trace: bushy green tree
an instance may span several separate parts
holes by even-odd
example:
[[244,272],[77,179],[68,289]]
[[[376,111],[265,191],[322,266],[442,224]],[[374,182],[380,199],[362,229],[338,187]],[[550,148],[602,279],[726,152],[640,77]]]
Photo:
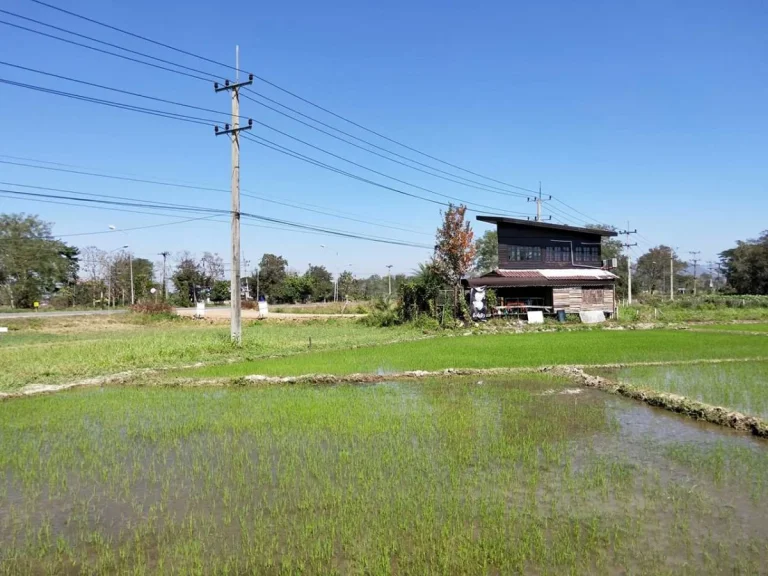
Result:
[[0,219],[0,285],[2,289],[0,296],[1,301],[12,307],[31,307],[34,301],[39,301],[54,294],[62,288],[72,288],[76,283],[79,266],[77,249],[53,238],[51,224],[41,220],[36,216],[21,214],[1,214]]
[[329,300],[333,297],[334,289],[333,275],[323,266],[314,266],[310,265],[305,275],[311,285],[311,299],[317,302]]
[[734,292],[741,294],[750,294],[763,295],[768,294],[768,230],[762,233],[759,238],[736,242],[737,246],[731,249],[723,251],[720,255],[721,267],[729,285]]
[[230,288],[231,284],[229,280],[215,280],[210,293],[210,297],[211,301],[216,302],[223,302],[229,300],[231,296]]
[[311,299],[313,291],[313,283],[311,277],[307,275],[300,275],[293,273],[288,273],[285,278],[283,284],[282,298],[284,302],[291,303],[303,303],[307,302]]
[[248,279],[249,287],[252,294],[256,295],[258,289],[259,295],[265,295],[270,302],[279,302],[284,301],[287,297],[285,293],[285,283],[287,275],[287,268],[288,264],[287,260],[280,256],[273,254],[264,254],[261,259],[259,264],[258,271],[252,272]]
[[498,247],[498,235],[497,230],[488,230],[479,238],[475,242],[475,246],[476,252],[474,262],[474,272],[479,275],[486,274],[498,268],[499,264]]

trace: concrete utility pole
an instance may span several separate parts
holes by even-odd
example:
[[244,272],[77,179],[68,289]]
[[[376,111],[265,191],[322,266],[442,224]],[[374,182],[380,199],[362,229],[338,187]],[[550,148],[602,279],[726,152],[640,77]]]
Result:
[[391,269],[393,265],[387,265],[388,271],[388,293],[390,297],[392,293],[391,280]]
[[133,253],[129,252],[130,275],[131,289],[131,306],[135,305],[135,293],[134,280],[133,269],[132,254]]
[[670,300],[673,301],[674,299],[674,273],[675,249],[670,248]]
[[538,196],[531,198],[527,198],[528,202],[536,202],[536,221],[541,223],[542,219],[542,206],[543,202],[551,200],[552,199],[551,195],[543,199],[542,194],[541,182],[539,182],[539,189]]
[[707,262],[710,274],[710,291],[714,293],[715,287],[716,276],[715,267],[715,261],[709,261]]
[[247,81],[239,82],[239,46],[236,46],[236,71],[235,82],[231,84],[227,79],[223,87],[214,82],[215,92],[231,91],[232,111],[231,126],[226,124],[223,130],[216,126],[215,131],[216,136],[226,134],[231,136],[231,259],[232,263],[231,278],[231,340],[237,344],[241,344],[241,310],[240,245],[240,196],[239,131],[252,129],[252,120],[245,126],[239,126],[239,88],[253,83],[252,73]]
[[697,294],[697,267],[699,260],[697,257],[701,252],[699,251],[688,251],[693,256],[694,270],[694,276],[693,295],[696,296]]
[[629,230],[629,221],[628,226],[626,230],[617,232],[626,236],[626,242],[622,245],[627,251],[627,258],[628,280],[628,289],[627,300],[629,305],[633,304],[632,303],[632,279],[631,260],[631,256],[629,252],[629,248],[637,245],[637,243],[631,244],[629,242],[629,238],[631,234],[636,234],[638,230]]
[[250,287],[248,283],[248,269],[250,262],[243,257],[243,267],[246,272],[246,276],[244,277],[245,283],[245,299],[250,301]]
[[167,256],[171,253],[167,251],[164,251],[158,254],[163,256],[163,301],[167,300],[167,291],[166,270],[166,266]]

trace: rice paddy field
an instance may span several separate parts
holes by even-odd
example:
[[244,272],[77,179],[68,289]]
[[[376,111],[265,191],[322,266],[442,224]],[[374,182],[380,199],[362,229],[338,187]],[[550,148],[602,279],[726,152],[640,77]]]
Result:
[[352,350],[329,350],[284,357],[207,366],[177,371],[176,375],[186,377],[238,377],[255,374],[286,376],[305,374],[344,374],[381,372],[385,373],[412,370],[439,370],[450,368],[527,367],[562,364],[600,364],[661,361],[684,361],[733,358],[768,359],[768,339],[761,335],[679,330],[629,330],[625,331],[594,330],[588,331],[454,336],[391,344]]
[[213,323],[188,319],[156,320],[137,314],[122,314],[114,316],[57,318],[34,320],[10,320],[5,323],[11,329],[7,334],[0,334],[0,391],[13,391],[30,384],[57,384],[129,370],[183,366],[199,362],[225,364],[232,361],[255,360],[271,356],[372,345],[424,337],[423,332],[410,327],[373,329],[353,320],[335,319],[294,322],[252,322],[244,324],[242,349],[231,346],[228,322]]
[[706,330],[736,331],[747,332],[763,332],[768,333],[768,323],[757,323],[759,322],[752,323],[747,323],[713,324],[707,324],[696,327],[697,329]]
[[0,574],[284,574],[515,574],[758,574],[768,565],[768,461],[765,442],[597,391],[574,389],[571,382],[540,374],[510,378],[433,380],[325,387],[289,386],[205,388],[106,387],[0,402]]
[[638,386],[650,388],[657,391],[674,393],[712,405],[724,407],[768,420],[768,362],[752,361],[714,364],[709,363],[660,366],[636,366],[613,370],[601,370],[601,374],[615,380]]

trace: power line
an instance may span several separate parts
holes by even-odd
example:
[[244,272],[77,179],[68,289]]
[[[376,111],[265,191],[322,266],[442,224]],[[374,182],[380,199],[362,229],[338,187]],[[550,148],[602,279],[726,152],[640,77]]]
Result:
[[[31,162],[80,170],[69,171],[76,174],[153,184],[206,191],[229,192],[223,189],[199,186],[184,182],[161,181],[145,178],[139,178],[129,174],[110,174],[81,171],[88,169],[82,166],[19,156],[0,154],[0,158],[6,158],[20,162],[14,163],[0,160],[0,162],[30,168],[51,169],[44,167],[26,163]],[[326,214],[335,217],[339,215],[348,216],[354,221],[418,234],[431,236],[432,234],[399,225],[399,223],[384,220],[376,221],[362,220],[359,214],[334,209],[334,211]],[[281,204],[299,209],[311,208],[320,210],[324,210],[328,207],[305,202],[281,202]],[[243,191],[245,196],[264,201],[277,203],[277,201],[251,193],[245,187]]]
[[[123,200],[119,197],[81,192],[67,191],[67,193],[91,196],[91,198],[81,198],[70,196],[27,192],[5,189],[0,189],[0,193],[18,195],[23,197],[67,200],[86,203],[101,204],[112,206],[120,206],[179,210],[180,211],[212,213],[216,215],[230,215],[231,211],[221,209],[187,206],[171,204],[130,201]],[[243,212],[242,217],[283,225],[304,230],[311,230],[335,236],[401,246],[429,249],[434,248],[429,245],[376,236],[357,234],[341,230],[317,226]],[[32,187],[40,189],[51,189],[42,187]],[[107,200],[103,198],[114,198],[114,200]]]
[[[441,193],[425,187],[409,182],[374,169],[324,149],[260,121],[256,120],[255,123],[312,148],[363,169],[405,185],[451,200],[467,205],[472,204],[458,197]],[[0,60],[0,65],[5,65],[19,69],[78,83],[160,102],[218,114],[227,114],[215,110],[156,97],[85,81],[36,69],[10,63]],[[476,206],[489,210],[496,211],[499,210],[494,207],[477,203]],[[36,87],[35,89],[47,91],[51,89]],[[130,106],[124,104],[117,103],[121,106]],[[80,95],[79,98],[88,98]],[[57,90],[50,93],[58,93]],[[30,87],[30,84],[23,87]]]
[[[452,177],[443,176],[394,159],[328,132],[283,112],[247,95],[242,96],[266,108],[329,136],[365,151],[410,168],[438,178],[473,188],[511,196],[525,197],[524,194],[517,193],[469,179],[418,161],[351,134],[303,113],[251,89],[245,89],[262,98],[310,120],[373,147],[413,163]],[[187,73],[90,46],[43,32],[1,20],[0,23],[26,31],[102,53],[207,82],[220,77],[198,69],[190,67],[121,46],[8,11],[0,9],[0,12],[60,31],[174,66],[207,75],[207,77]],[[519,186],[509,185],[517,189],[531,192],[532,190]]]
[[[498,211],[497,208],[481,204],[477,204],[469,202],[460,198],[448,195],[414,184],[379,171],[356,162],[312,144],[270,126],[255,119],[255,123],[266,127],[280,134],[324,153],[371,172],[389,179],[438,196],[469,206],[476,206],[487,210]],[[274,146],[290,151],[289,155],[294,154],[306,158],[310,158],[263,138],[250,134],[244,137],[249,140],[257,138]],[[445,205],[445,202],[441,202],[429,199],[391,187],[386,188],[401,194],[428,201],[441,205]],[[311,158],[311,163],[316,164],[317,160]],[[346,175],[350,175],[344,171],[340,171]],[[371,182],[365,179],[362,181]]]
[[[227,189],[175,183],[145,178],[138,178],[114,175],[89,171],[39,166],[18,162],[0,160],[0,164],[5,164],[29,168],[110,179],[184,189],[224,193],[229,194]],[[419,234],[428,235],[427,233],[412,230],[399,226],[393,226],[359,218],[345,216],[326,210],[305,207],[298,204],[276,200],[249,193],[243,192],[243,196],[256,199],[270,203],[325,215],[337,218],[375,226]]]
[[[445,202],[425,197],[374,181],[338,168],[300,153],[254,134],[249,134],[243,137],[251,141],[273,150],[328,170],[348,177],[377,187],[410,197],[422,200],[440,206],[447,206]],[[468,210],[475,212],[483,212],[486,210],[478,210],[473,208],[473,204],[467,202]],[[525,215],[525,214],[506,211],[500,211],[502,214],[515,215]],[[499,211],[494,208],[490,208],[492,211]]]
[[[243,93],[243,97],[285,117],[328,136],[348,144],[354,147],[392,162],[429,175],[435,177],[471,188],[508,196],[526,197],[527,195],[489,186],[470,180],[466,182],[438,174],[390,157],[350,141],[288,114],[247,95]],[[362,139],[362,141],[369,145],[413,162],[410,158],[397,154]],[[358,140],[361,139],[307,116],[314,121]],[[272,101],[281,106],[285,106],[262,95],[258,94],[262,98]],[[434,169],[426,164],[415,162],[416,163]],[[297,111],[290,109],[294,112],[306,116]]]
[[182,121],[195,124],[209,126],[215,126],[216,121],[198,117],[153,109],[112,101],[95,98],[74,93],[56,90],[40,86],[28,84],[0,78],[0,83],[30,90],[72,99],[119,109],[141,113],[157,117]]
[[[220,115],[229,116],[229,113],[166,99],[117,88],[70,77],[71,76],[61,75],[4,61],[0,61],[0,65],[11,67],[22,70],[47,76],[80,84],[149,100],[215,114]],[[238,117],[243,118],[243,116]]]
[[[367,132],[438,162],[474,176],[506,186],[531,192],[532,191],[470,170],[431,155],[366,127],[295,93],[259,75],[253,74],[254,78],[313,107],[333,116]],[[200,55],[147,37],[53,5],[41,0],[28,0],[37,4],[48,8],[91,23],[156,45],[206,62],[232,70],[237,70],[238,68]]]
[[[0,20],[0,23],[11,27],[76,46],[129,61],[192,78],[208,82],[214,81],[208,78],[162,66],[92,46],[23,26],[2,20]],[[106,42],[47,24],[9,12],[1,9],[0,12],[35,22],[39,24],[59,30],[97,42],[123,50],[134,53],[163,62],[167,61]],[[181,65],[169,62],[170,64],[184,68],[187,67]],[[219,78],[216,76],[211,76],[211,78]]]
[[589,221],[599,224],[602,223],[592,217],[587,215],[566,203],[555,196],[552,196],[552,199],[579,215],[585,218]]

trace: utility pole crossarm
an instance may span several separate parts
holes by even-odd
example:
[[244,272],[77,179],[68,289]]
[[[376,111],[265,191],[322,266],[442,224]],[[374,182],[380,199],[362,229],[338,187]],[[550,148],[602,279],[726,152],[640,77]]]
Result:
[[[538,195],[532,198],[527,198],[528,202],[536,202],[536,220],[534,221],[541,222],[542,220],[542,206],[543,202],[549,201],[552,199],[551,195],[546,198],[542,198],[542,193],[541,182],[539,182],[539,188]],[[547,219],[551,220],[551,216]]]

